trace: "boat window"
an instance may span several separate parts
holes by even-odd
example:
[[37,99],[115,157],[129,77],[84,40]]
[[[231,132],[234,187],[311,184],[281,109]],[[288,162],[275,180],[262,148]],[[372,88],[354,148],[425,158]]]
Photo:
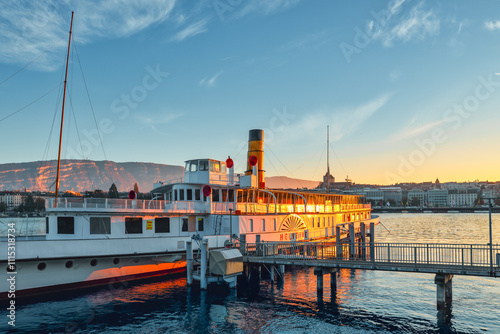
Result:
[[190,162],[186,162],[185,165],[185,170],[188,171],[189,171],[189,166]]
[[199,163],[199,171],[208,171],[208,161],[206,160],[200,160]]
[[222,202],[227,202],[228,200],[228,191],[227,189],[223,189],[221,190],[222,194]]
[[212,189],[212,202],[220,202],[220,200],[219,189]]
[[191,162],[189,171],[192,172],[196,172],[198,167],[198,161],[193,161],[195,162]]
[[155,218],[155,233],[170,233],[170,218],[166,217],[162,217],[158,218]]
[[220,173],[220,162],[218,161],[210,161],[210,170],[211,172]]
[[188,201],[192,201],[193,199],[192,193],[192,189],[187,189],[186,192],[186,200]]
[[184,189],[179,189],[179,199],[180,201],[184,201]]
[[195,189],[195,200],[200,200],[200,189]]
[[204,231],[204,218],[198,218],[198,231]]
[[249,219],[250,225],[250,232],[253,232],[253,219]]
[[111,225],[110,217],[90,217],[90,234],[109,234],[111,233],[110,229]]
[[142,221],[142,217],[126,217],[125,220],[125,233],[128,234],[139,234],[143,232]]
[[262,231],[266,231],[266,224],[265,219],[262,219]]
[[234,202],[234,189],[229,189],[228,192],[228,200],[226,201],[230,202]]
[[49,234],[49,217],[45,217],[46,223],[46,234]]
[[188,218],[182,218],[182,227],[181,231],[184,232],[188,232]]
[[277,226],[276,222],[277,223],[276,217],[274,220],[274,231],[276,231]]
[[221,170],[220,170],[222,174],[225,174],[226,172],[226,164],[223,162],[221,162]]
[[57,232],[59,234],[74,234],[74,217],[57,217],[57,221],[58,225]]

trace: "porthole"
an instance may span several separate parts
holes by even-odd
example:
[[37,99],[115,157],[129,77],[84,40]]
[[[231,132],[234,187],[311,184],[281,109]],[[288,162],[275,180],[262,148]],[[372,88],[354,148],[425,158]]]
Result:
[[14,264],[9,264],[7,267],[7,272],[12,273],[12,272],[16,272],[16,265]]
[[40,263],[39,263],[37,267],[38,269],[38,270],[42,271],[46,269],[46,263],[42,262]]
[[118,263],[119,265],[120,259],[118,258],[114,258],[113,260],[113,264],[117,265]]
[[141,260],[138,258],[134,258],[133,261],[135,263],[137,263]]
[[73,261],[67,261],[65,265],[68,269],[73,267]]
[[97,259],[92,259],[90,263],[92,267],[93,266],[96,266],[98,262]]

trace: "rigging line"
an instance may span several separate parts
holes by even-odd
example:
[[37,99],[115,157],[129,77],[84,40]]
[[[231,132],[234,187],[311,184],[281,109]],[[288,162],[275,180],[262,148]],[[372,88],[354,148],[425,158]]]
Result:
[[283,166],[285,169],[289,174],[292,178],[295,178],[301,187],[302,188],[304,188],[302,184],[299,180],[300,179],[296,179],[293,175],[283,163],[276,155],[266,143],[264,143],[265,145],[269,150]]
[[319,165],[321,162],[323,156],[326,149],[326,144],[323,148],[323,150],[319,159],[317,165],[313,174],[313,178],[315,178],[317,170],[318,170]]
[[77,58],[79,66],[82,76],[87,95],[91,109],[94,121],[99,138],[99,139],[104,156],[105,160],[108,160],[105,151],[103,143],[97,122],[92,102],[90,96],[88,88],[81,63],[80,60],[78,51],[75,42],[73,41],[74,48]]
[[284,182],[283,176],[279,176],[279,174],[272,161],[271,160],[270,158],[269,160],[269,155],[267,155],[264,151],[265,158],[266,156],[267,161],[269,161],[274,170],[275,170],[276,174],[280,179],[283,183],[285,187],[285,189],[289,188],[285,181]]
[[0,86],[16,75],[20,72],[22,71],[38,59],[45,54],[55,47],[63,38],[61,38],[48,49],[42,53],[38,56],[23,67],[5,79],[1,82],[0,81]]
[[[86,157],[85,158],[84,153],[80,134],[74,109],[72,102],[72,96],[68,91],[69,101],[70,99],[71,114],[73,114],[73,117],[75,124],[77,135],[79,142],[83,160],[85,161]],[[93,180],[91,179],[87,163],[84,163],[87,175],[87,177],[91,183],[91,189],[93,188],[94,184],[93,185]],[[88,157],[87,160],[89,160]]]
[[0,122],[1,122],[14,115],[25,109],[30,106],[36,102],[40,100],[62,85],[62,83],[59,83],[58,85],[50,90],[46,93],[35,100],[31,102],[25,106],[12,113],[5,117],[1,119],[0,118]]
[[[55,123],[56,118],[59,107],[60,101],[61,103],[62,95],[63,85],[60,85],[60,87],[59,91],[57,95],[58,97],[56,101],[52,123],[49,134],[47,140],[46,146],[43,154],[42,159],[40,162],[39,167],[40,168],[43,162],[47,162],[45,165],[46,166],[50,165],[47,160],[50,148],[50,141],[52,136],[53,130]],[[64,67],[61,71],[61,75],[60,82],[63,82],[64,74]],[[42,190],[41,187],[40,190]]]
[[334,154],[341,167],[344,172],[345,175],[349,175],[348,174],[345,169],[339,158],[332,146],[330,144],[330,148],[331,150]]

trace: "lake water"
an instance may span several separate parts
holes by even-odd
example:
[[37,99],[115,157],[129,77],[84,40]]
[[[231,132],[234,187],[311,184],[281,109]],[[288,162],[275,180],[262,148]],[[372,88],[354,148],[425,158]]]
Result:
[[[341,270],[337,279],[337,295],[332,297],[329,288],[329,275],[325,275],[325,290],[320,298],[316,292],[316,277],[311,269],[287,269],[283,284],[272,284],[265,278],[253,286],[240,284],[236,290],[218,288],[201,291],[195,286],[188,289],[184,275],[173,278],[137,283],[121,283],[89,291],[17,301],[16,330],[12,331],[7,324],[6,316],[0,323],[0,332],[7,331],[19,333],[250,333],[484,333],[500,333],[500,278],[453,276],[453,303],[448,314],[437,313],[436,308],[436,288],[432,274],[353,270]],[[483,244],[488,243],[488,214],[380,214],[382,223],[376,227],[376,242],[468,243]],[[493,215],[493,243],[500,242],[500,215]],[[35,224],[43,232],[44,220]]]

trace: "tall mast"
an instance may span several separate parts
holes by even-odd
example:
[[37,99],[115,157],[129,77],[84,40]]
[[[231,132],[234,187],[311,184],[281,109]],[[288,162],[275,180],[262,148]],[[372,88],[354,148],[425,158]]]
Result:
[[58,155],[57,174],[56,178],[55,203],[56,208],[57,206],[57,201],[59,189],[59,177],[60,171],[61,149],[63,132],[64,114],[65,105],[65,101],[67,82],[68,69],[70,50],[72,28],[74,12],[72,12],[69,36],[67,59],[65,76],[62,109],[61,124],[60,131],[59,148]]
[[329,155],[329,127],[327,124],[327,193],[329,193],[330,175]]

